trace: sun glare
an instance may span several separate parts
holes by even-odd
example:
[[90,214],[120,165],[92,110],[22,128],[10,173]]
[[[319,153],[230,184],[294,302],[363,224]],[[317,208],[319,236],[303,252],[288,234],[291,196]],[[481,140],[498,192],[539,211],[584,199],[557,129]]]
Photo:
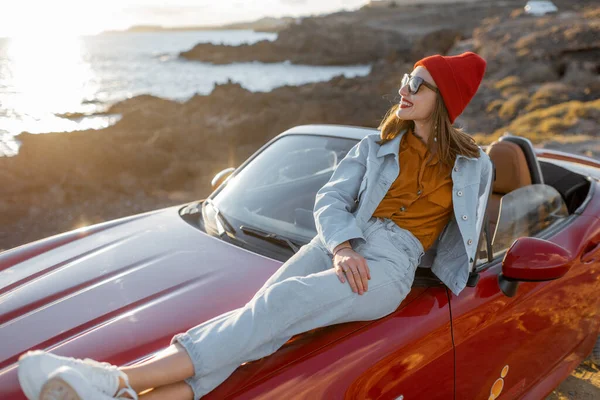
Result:
[[17,104],[11,105],[16,109],[24,109],[35,110],[40,113],[44,111],[63,112],[75,109],[81,105],[81,99],[85,97],[86,82],[90,82],[91,74],[89,64],[82,59],[80,39],[72,36],[58,37],[33,38],[29,36],[11,38],[8,56],[13,60],[12,82],[16,93],[21,93],[14,101],[22,101],[27,103],[27,107]]
[[4,84],[13,95],[0,97],[3,107],[8,110],[21,110],[21,115],[1,119],[2,129],[17,135],[24,123],[30,133],[61,131],[69,131],[77,129],[77,122],[62,118],[56,115],[76,110],[87,111],[82,104],[83,100],[94,97],[98,84],[93,71],[83,52],[81,38],[74,36],[59,37],[55,36],[34,38],[30,36],[18,36],[9,39],[7,55],[11,61],[6,72],[6,76],[0,77],[0,84]]
[[104,29],[108,18],[109,8],[100,8],[98,3],[81,0],[56,0],[52,1],[40,0],[11,1],[11,5],[0,14],[0,36],[6,36],[24,38],[60,38],[99,33]]

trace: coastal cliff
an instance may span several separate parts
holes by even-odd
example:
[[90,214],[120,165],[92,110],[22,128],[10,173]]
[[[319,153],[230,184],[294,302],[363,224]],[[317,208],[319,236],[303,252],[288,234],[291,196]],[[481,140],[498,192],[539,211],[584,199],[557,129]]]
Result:
[[331,25],[317,19],[304,19],[301,23],[292,25],[280,32],[275,41],[264,40],[254,44],[238,46],[218,45],[207,43],[198,44],[190,50],[179,54],[184,59],[221,64],[258,61],[267,63],[289,61],[295,64],[318,65],[338,65],[367,64],[384,57],[391,55],[398,56],[408,52],[411,47],[407,38],[399,32],[376,29],[347,22]]
[[[0,159],[0,249],[6,249],[66,230],[131,214],[203,198],[210,193],[210,179],[223,168],[237,166],[269,139],[291,126],[308,123],[333,123],[376,127],[389,107],[399,100],[397,92],[400,78],[422,56],[435,53],[454,54],[469,50],[482,54],[488,62],[488,69],[479,91],[457,122],[485,145],[507,131],[531,138],[535,144],[552,146],[599,157],[600,85],[600,7],[585,2],[575,5],[557,2],[562,13],[541,17],[523,15],[521,1],[452,5],[419,5],[389,10],[365,10],[309,19],[282,32],[278,41],[290,44],[299,60],[308,63],[364,62],[374,65],[369,76],[349,79],[339,76],[327,82],[282,87],[266,93],[253,93],[232,82],[218,86],[208,95],[197,95],[183,103],[147,96],[139,96],[114,105],[106,112],[121,114],[123,118],[113,126],[102,130],[36,135],[24,133],[18,137],[22,144],[18,156]],[[361,17],[355,32],[365,33],[360,37],[351,36],[348,30],[357,16]],[[334,41],[321,43],[323,36],[330,35],[340,42],[342,51],[333,48]],[[237,57],[246,51],[241,45]]]

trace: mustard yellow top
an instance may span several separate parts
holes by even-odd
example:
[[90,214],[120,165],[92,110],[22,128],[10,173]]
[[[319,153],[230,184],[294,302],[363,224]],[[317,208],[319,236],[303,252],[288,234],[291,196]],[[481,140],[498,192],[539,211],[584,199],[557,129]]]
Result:
[[436,154],[432,156],[424,142],[410,130],[402,137],[399,150],[400,173],[373,214],[374,217],[389,218],[402,228],[408,230],[419,239],[426,251],[433,244],[450,218],[452,211],[452,190],[451,167],[447,167],[440,163]]

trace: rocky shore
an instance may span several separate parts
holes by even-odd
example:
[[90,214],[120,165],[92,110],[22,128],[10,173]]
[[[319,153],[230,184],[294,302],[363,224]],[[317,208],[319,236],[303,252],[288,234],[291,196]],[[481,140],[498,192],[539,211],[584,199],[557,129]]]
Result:
[[[282,87],[267,93],[251,93],[235,83],[220,85],[208,96],[197,95],[183,103],[147,96],[139,96],[112,106],[106,113],[122,115],[122,120],[104,130],[35,135],[24,133],[18,137],[22,144],[18,156],[0,159],[0,249],[5,249],[78,227],[131,214],[203,198],[211,192],[210,179],[223,168],[238,166],[266,141],[290,127],[307,123],[333,123],[376,127],[388,108],[398,101],[397,90],[402,73],[410,71],[415,60],[425,55],[437,53],[456,54],[469,49],[482,54],[488,62],[488,70],[478,93],[457,122],[482,143],[488,143],[506,131],[528,137],[538,145],[547,145],[600,158],[600,6],[584,1],[574,4],[567,0],[555,2],[562,12],[555,15],[536,17],[523,15],[521,1],[480,1],[461,4],[417,5],[381,10],[366,9],[355,12],[305,19],[283,31],[273,46],[287,43],[286,52],[294,62],[311,64],[370,63],[373,67],[370,76],[349,79],[339,76],[328,82]],[[250,45],[227,50],[197,47],[191,53],[225,62],[239,61],[246,57],[281,57],[282,46],[255,53]]]
[[333,26],[319,19],[304,19],[301,23],[292,25],[279,33],[278,38],[274,41],[264,40],[251,45],[234,46],[205,43],[199,44],[190,50],[179,54],[184,59],[221,64],[257,61],[267,63],[290,61],[295,64],[318,65],[341,65],[366,64],[387,56],[398,56],[409,52],[411,47],[407,37],[398,32],[372,28],[347,22],[340,23]]

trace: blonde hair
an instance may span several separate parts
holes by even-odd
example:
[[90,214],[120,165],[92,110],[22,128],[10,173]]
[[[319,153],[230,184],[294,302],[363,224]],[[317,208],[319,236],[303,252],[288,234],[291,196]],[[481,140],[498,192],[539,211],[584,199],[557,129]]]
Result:
[[[430,118],[433,123],[433,132],[429,136],[427,146],[431,153],[437,153],[441,163],[447,166],[452,167],[458,154],[468,157],[477,158],[480,156],[479,149],[474,139],[460,128],[457,128],[452,125],[448,112],[443,101],[442,97],[438,94],[436,98],[436,102],[434,109]],[[381,145],[393,139],[404,130],[414,130],[415,123],[411,120],[402,120],[396,116],[396,111],[400,105],[397,104],[389,109],[379,126],[381,140],[377,143]]]

